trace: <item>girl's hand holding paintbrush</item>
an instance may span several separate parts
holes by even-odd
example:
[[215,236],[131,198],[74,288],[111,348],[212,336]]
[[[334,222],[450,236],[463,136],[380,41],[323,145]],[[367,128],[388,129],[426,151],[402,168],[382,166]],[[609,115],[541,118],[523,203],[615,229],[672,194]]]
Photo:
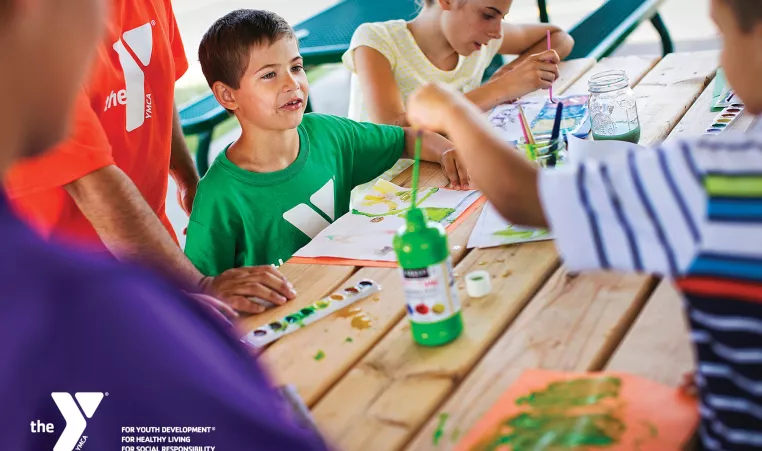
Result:
[[515,99],[540,89],[549,89],[554,81],[560,76],[559,68],[560,58],[556,50],[549,50],[537,54],[531,55],[520,64],[509,70],[503,71],[499,76],[497,72],[488,84],[492,84],[501,91],[505,101]]

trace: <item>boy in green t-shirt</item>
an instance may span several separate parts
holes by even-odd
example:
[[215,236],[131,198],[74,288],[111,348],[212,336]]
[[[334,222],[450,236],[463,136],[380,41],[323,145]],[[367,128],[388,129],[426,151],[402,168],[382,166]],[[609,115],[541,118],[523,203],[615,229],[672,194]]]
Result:
[[[237,10],[220,19],[207,32],[200,43],[199,56],[204,74],[218,101],[236,116],[242,127],[242,136],[219,155],[199,184],[189,225],[185,252],[202,273],[212,276],[234,267],[283,263],[332,222],[349,211],[351,189],[372,180],[394,165],[401,156],[412,157],[416,134],[410,129],[356,122],[347,119],[319,114],[304,114],[309,88],[294,32],[284,19],[271,12],[256,10]],[[439,135],[430,134],[422,151],[422,159],[441,163],[455,189],[468,188],[468,177],[464,166],[457,162],[450,143]]]

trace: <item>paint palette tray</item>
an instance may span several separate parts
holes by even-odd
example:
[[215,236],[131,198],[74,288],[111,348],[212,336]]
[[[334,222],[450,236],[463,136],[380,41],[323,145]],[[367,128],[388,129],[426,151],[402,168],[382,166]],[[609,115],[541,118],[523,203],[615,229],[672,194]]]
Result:
[[381,286],[373,280],[362,280],[355,285],[347,287],[321,299],[316,302],[267,325],[260,327],[243,337],[242,341],[256,348],[261,348],[303,327],[316,322],[333,313],[381,291]]
[[717,116],[710,127],[708,127],[704,134],[707,135],[716,135],[723,132],[734,123],[744,110],[745,106],[741,103],[733,103],[722,110]]

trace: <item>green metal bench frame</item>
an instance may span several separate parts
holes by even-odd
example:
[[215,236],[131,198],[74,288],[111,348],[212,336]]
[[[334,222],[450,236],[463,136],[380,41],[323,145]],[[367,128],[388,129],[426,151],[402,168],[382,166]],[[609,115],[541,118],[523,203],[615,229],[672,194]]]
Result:
[[[415,0],[345,0],[294,27],[300,42],[300,49],[306,67],[340,62],[342,56],[348,48],[352,34],[359,25],[366,22],[377,22],[395,19],[411,19],[419,12]],[[570,32],[575,41],[575,47],[568,59],[587,57],[600,59],[611,54],[644,20],[650,20],[661,37],[664,54],[673,52],[673,45],[666,27],[656,9],[665,0],[609,0],[574,27]],[[180,107],[181,124],[185,135],[199,135],[199,142],[196,159],[197,169],[202,177],[209,167],[208,157],[214,128],[230,116],[211,94],[206,94]],[[546,0],[537,0],[541,23],[549,23]],[[502,56],[498,55],[491,63],[485,74],[485,80],[503,64]],[[307,112],[312,109],[308,99]]]

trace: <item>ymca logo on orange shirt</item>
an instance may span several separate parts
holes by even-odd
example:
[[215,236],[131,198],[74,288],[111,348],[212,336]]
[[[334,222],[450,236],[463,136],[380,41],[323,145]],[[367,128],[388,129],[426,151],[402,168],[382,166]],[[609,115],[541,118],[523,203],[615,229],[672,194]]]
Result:
[[152,103],[151,94],[145,92],[145,75],[144,68],[150,64],[153,51],[153,33],[152,26],[156,23],[152,21],[141,26],[123,33],[122,38],[116,41],[113,46],[119,57],[125,80],[125,89],[112,93],[107,97],[104,112],[117,105],[124,105],[126,109],[126,131],[130,132],[142,126],[145,120],[152,118]]

